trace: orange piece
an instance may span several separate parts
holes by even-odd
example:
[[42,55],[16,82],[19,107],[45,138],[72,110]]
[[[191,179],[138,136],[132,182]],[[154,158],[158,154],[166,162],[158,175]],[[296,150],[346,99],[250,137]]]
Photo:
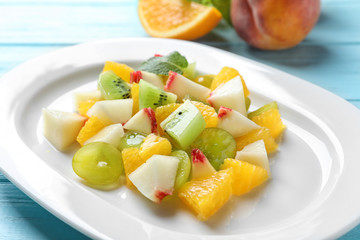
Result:
[[170,38],[174,38],[188,40],[196,39],[203,36],[212,30],[220,21],[222,17],[221,13],[216,8],[202,5],[197,3],[185,0],[140,0],[138,7],[138,14],[141,22],[146,32],[153,37]]
[[133,69],[125,64],[121,64],[116,62],[108,61],[106,61],[103,70],[103,72],[111,70],[112,71],[118,76],[122,79],[128,83],[130,82],[130,73],[134,72],[134,69]]
[[252,122],[253,121],[260,126],[268,128],[270,131],[271,136],[276,139],[277,138],[283,133],[286,128],[281,119],[281,117],[278,109],[274,108],[272,108],[258,115],[251,118]]
[[159,155],[170,155],[172,150],[172,148],[171,144],[168,139],[161,137],[158,136],[154,134],[149,134],[144,140],[140,147],[140,151],[139,153],[141,158],[146,161],[148,159],[152,156],[156,154]]
[[214,90],[221,85],[236,77],[236,76],[240,76],[242,83],[244,91],[244,96],[247,97],[248,97],[250,93],[243,78],[236,69],[229,67],[223,67],[220,72],[216,75],[211,84],[210,90]]
[[[155,114],[156,120],[159,126],[160,126],[160,123],[163,121],[173,112],[179,107],[183,104],[177,103],[170,103],[172,104],[168,104],[161,106],[157,107],[155,110]],[[160,127],[159,127],[159,131],[160,135],[164,135],[165,134],[162,128]]]
[[238,151],[242,150],[245,146],[258,140],[263,140],[265,144],[265,148],[266,148],[268,154],[271,153],[275,152],[277,150],[278,146],[273,137],[272,137],[269,129],[263,127],[258,129],[254,130],[247,134],[237,138],[235,138],[237,145],[237,151]]
[[128,176],[140,166],[147,161],[145,160],[140,157],[139,150],[138,148],[124,148],[122,152],[122,158],[124,166],[124,170],[126,179],[126,185],[130,188],[135,188],[135,187],[132,183],[128,177]]
[[87,115],[87,111],[98,101],[100,100],[98,99],[92,99],[90,100],[84,101],[79,103],[78,110],[79,114],[83,116],[88,118],[89,116]]
[[198,109],[201,113],[204,118],[206,125],[205,127],[208,128],[217,127],[218,121],[218,117],[216,112],[214,108],[201,102],[193,101],[191,101]]
[[224,160],[224,162],[221,166],[221,169],[226,169],[233,168],[232,193],[235,195],[241,195],[249,192],[256,187],[260,186],[262,184],[267,181],[269,177],[267,172],[264,168],[251,164],[247,162],[229,158]]
[[131,94],[133,101],[133,115],[135,115],[139,110],[139,84],[137,83],[133,83],[131,87]]
[[179,190],[178,195],[181,200],[196,214],[199,220],[205,221],[219,210],[229,199],[232,193],[233,168],[226,169],[216,172],[208,177],[199,179],[193,180],[184,184]]
[[91,116],[85,123],[85,124],[81,129],[77,137],[77,140],[82,147],[84,143],[84,142],[93,136],[103,128],[107,126],[105,123],[95,116]]

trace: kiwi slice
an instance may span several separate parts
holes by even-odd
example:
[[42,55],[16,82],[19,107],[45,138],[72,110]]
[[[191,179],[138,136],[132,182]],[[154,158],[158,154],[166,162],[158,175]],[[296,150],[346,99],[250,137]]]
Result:
[[221,165],[224,161],[224,159],[229,158],[234,158],[236,154],[236,142],[234,138],[231,134],[224,130],[219,128],[206,128],[199,136],[191,145],[191,149],[197,148],[201,150],[215,169],[219,170]]
[[205,128],[206,123],[200,111],[187,99],[184,104],[183,104],[168,116],[160,125],[176,146],[181,149],[186,150],[190,145],[199,135]]
[[100,74],[99,80],[98,83],[98,87],[101,93],[101,96],[106,100],[123,99],[130,98],[130,87],[124,80],[117,76],[114,72],[110,70],[111,71],[106,71]]
[[160,106],[176,102],[177,97],[175,94],[161,90],[161,89],[146,81],[142,80],[140,80],[139,85],[139,110],[150,107],[154,109]]

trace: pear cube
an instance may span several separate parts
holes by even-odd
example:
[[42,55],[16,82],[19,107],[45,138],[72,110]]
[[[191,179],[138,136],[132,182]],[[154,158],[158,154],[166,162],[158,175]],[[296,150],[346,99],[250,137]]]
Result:
[[74,113],[53,110],[47,109],[43,109],[42,114],[44,126],[44,135],[46,138],[57,150],[62,151],[75,142],[78,134],[80,130],[83,126],[86,120],[86,118],[78,114]]
[[101,94],[102,93],[98,90],[94,90],[90,91],[78,92],[73,93],[73,98],[74,110],[77,111],[79,107],[79,104],[86,101],[96,99],[102,99]]
[[86,141],[85,140],[84,145],[94,142],[105,142],[110,144],[117,148],[119,146],[122,136],[123,138],[124,132],[122,124],[118,123],[119,124],[114,124],[107,126],[102,129],[97,133]]
[[124,126],[125,129],[134,131],[146,134],[146,135],[152,133],[157,134],[157,124],[155,116],[155,112],[151,107],[142,109],[133,116]]
[[177,95],[180,100],[184,99],[184,97],[188,95],[200,101],[206,102],[206,100],[208,97],[210,93],[210,89],[195,82],[187,78],[182,75],[175,72],[169,72],[169,77],[166,83],[165,88],[166,91],[169,91]]
[[226,84],[221,85],[211,92],[209,98],[207,99],[208,103],[214,107],[214,108],[218,109],[222,106],[235,110],[242,114],[242,115],[247,116],[247,115],[244,92],[243,85],[240,76],[236,76],[236,77],[225,83]]
[[159,76],[159,75],[145,71],[135,71],[130,74],[130,83],[139,83],[141,79],[148,82],[153,85],[161,89],[164,89],[164,85],[162,77]]
[[221,128],[225,130],[231,134],[234,138],[242,136],[248,133],[253,130],[261,128],[258,125],[243,115],[236,111],[232,109],[221,106],[218,112],[218,128]]
[[200,149],[198,149],[194,148],[191,152],[192,168],[192,179],[197,179],[207,177],[211,175],[217,171],[214,168]]
[[271,176],[269,162],[265,145],[263,140],[259,140],[245,146],[242,150],[237,152],[235,158],[236,159],[243,161],[245,161],[251,164],[264,168],[268,173],[269,177]]
[[179,163],[179,159],[177,157],[161,155],[154,155],[148,159],[148,160],[129,175],[129,179],[144,196],[156,203],[160,203],[164,197],[173,193],[175,180]]
[[87,115],[90,117],[94,115],[104,122],[112,124],[119,123],[124,123],[128,121],[131,117],[132,116],[132,112],[133,100],[131,99],[119,99],[115,100],[109,100],[99,101],[97,102],[88,110]]

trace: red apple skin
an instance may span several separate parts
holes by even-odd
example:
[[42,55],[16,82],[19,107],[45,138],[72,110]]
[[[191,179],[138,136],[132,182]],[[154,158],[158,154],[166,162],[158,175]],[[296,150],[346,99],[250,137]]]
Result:
[[232,23],[239,36],[248,43],[254,47],[266,50],[276,50],[289,48],[295,46],[303,40],[315,25],[320,15],[320,0],[232,0],[231,7],[231,17]]

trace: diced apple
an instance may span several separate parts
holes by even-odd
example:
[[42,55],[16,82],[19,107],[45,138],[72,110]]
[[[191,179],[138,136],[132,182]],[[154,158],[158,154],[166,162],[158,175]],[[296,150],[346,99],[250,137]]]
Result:
[[206,100],[208,97],[210,93],[210,89],[203,86],[175,72],[169,72],[169,77],[166,83],[165,88],[166,91],[169,91],[177,95],[179,100],[185,99],[183,98],[188,95],[200,101],[206,102]]
[[145,108],[136,113],[124,126],[125,129],[143,133],[148,134],[152,133],[157,134],[157,124],[155,116],[155,112],[152,108],[148,107],[150,108]]
[[210,163],[206,157],[200,149],[196,149],[196,148],[191,151],[192,167],[192,179],[196,179],[206,177],[211,175],[216,172],[216,171],[212,165]]
[[232,109],[221,106],[218,112],[218,119],[219,119],[217,127],[225,130],[231,134],[234,138],[242,136],[253,130],[260,128],[258,125],[243,115],[236,111]]
[[107,126],[102,129],[92,137],[88,139],[88,140],[84,142],[84,145],[94,142],[105,142],[111,144],[116,147],[118,147],[120,143],[122,136],[123,138],[124,132],[123,127],[121,123],[117,123],[119,124],[114,124]]
[[80,102],[83,102],[94,99],[101,99],[101,92],[98,90],[94,90],[92,91],[80,92],[76,92],[73,94],[73,98],[74,110],[77,111],[79,107]]
[[179,159],[177,157],[161,155],[154,155],[148,159],[148,160],[129,175],[129,179],[144,196],[156,203],[160,203],[164,197],[173,193],[175,180],[179,163]]
[[112,124],[119,123],[124,123],[128,121],[131,117],[132,115],[132,110],[133,100],[131,99],[119,99],[115,100],[109,100],[99,101],[94,104],[88,111],[87,114],[89,117],[94,115],[104,122]]
[[264,168],[268,173],[269,177],[271,176],[271,175],[267,153],[264,142],[263,140],[259,140],[245,146],[241,151],[237,152],[235,159],[236,159],[250,163]]
[[57,150],[61,151],[65,150],[69,146],[76,141],[76,138],[80,130],[84,124],[86,120],[86,118],[80,115],[75,113],[65,112],[47,109],[43,109],[42,114],[44,126],[44,135],[46,138]]
[[222,106],[233,109],[245,116],[247,116],[246,106],[245,102],[244,91],[242,83],[240,76],[237,76],[224,84],[220,86],[210,93],[209,99],[208,97],[207,102],[215,108],[218,109]]
[[161,89],[164,89],[164,85],[163,81],[161,77],[153,73],[148,72],[144,71],[136,71],[130,74],[130,83],[139,83],[140,79],[142,79],[148,82]]

